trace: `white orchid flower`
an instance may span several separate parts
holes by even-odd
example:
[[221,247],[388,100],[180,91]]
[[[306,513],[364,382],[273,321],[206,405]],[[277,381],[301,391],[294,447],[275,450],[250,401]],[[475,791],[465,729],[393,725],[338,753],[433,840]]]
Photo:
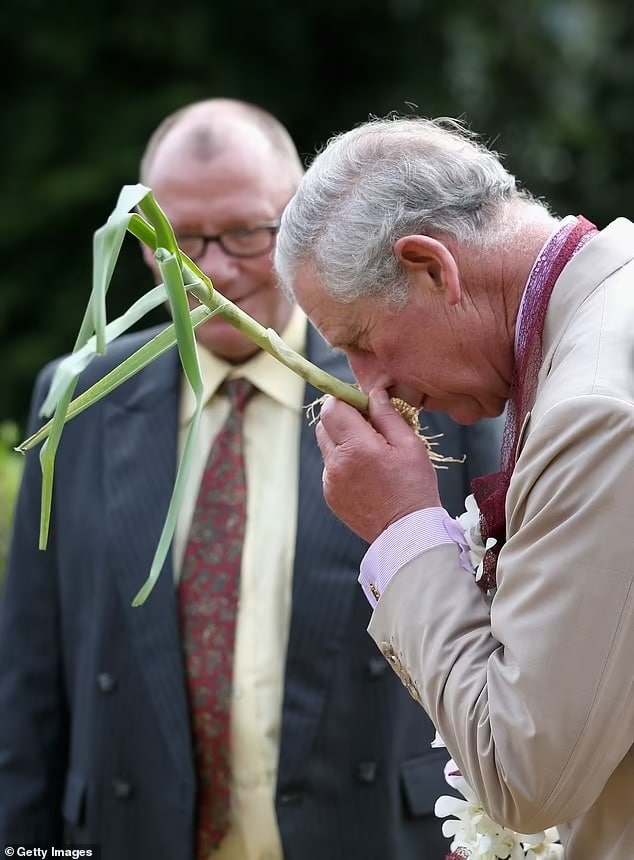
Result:
[[455,519],[462,529],[467,546],[469,561],[475,573],[476,582],[483,576],[483,561],[485,553],[498,543],[495,538],[487,538],[486,544],[482,539],[480,524],[480,511],[473,493],[465,499],[466,511]]
[[525,852],[525,856],[526,860],[563,860],[564,856],[564,848],[559,842],[559,834],[557,828],[553,827],[542,833],[532,835],[528,837],[522,835],[521,839]]
[[472,860],[502,860],[524,860],[525,854],[516,833],[505,828],[497,828],[496,832],[482,836],[473,850],[471,854]]
[[478,834],[475,825],[475,820],[483,811],[481,806],[472,805],[469,801],[444,794],[437,799],[434,810],[436,816],[440,818],[447,818],[442,825],[442,833],[447,838],[452,839],[451,846],[452,852],[458,847],[471,847],[478,839]]

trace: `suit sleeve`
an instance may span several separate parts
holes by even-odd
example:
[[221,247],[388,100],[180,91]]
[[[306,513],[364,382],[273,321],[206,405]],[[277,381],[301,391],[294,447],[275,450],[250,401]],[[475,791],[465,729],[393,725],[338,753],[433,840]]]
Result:
[[414,683],[416,692],[464,774],[495,820],[523,833],[577,818],[593,804],[615,769],[630,749],[634,722],[631,670],[634,647],[634,611],[631,518],[634,508],[633,417],[631,405],[612,397],[593,395],[574,398],[547,411],[531,431],[515,469],[507,501],[507,541],[499,556],[498,589],[490,611],[472,577],[459,567],[456,549],[445,545],[420,554],[398,572],[380,599],[369,629],[380,648],[389,648]]
[[[57,583],[55,536],[52,529],[47,552],[38,550],[41,478],[38,449],[27,453],[16,511],[5,586],[0,607],[0,805],[0,846],[9,843],[61,844],[63,782],[66,768],[68,721],[64,684]],[[32,431],[38,425],[37,410],[47,387],[43,376],[36,387],[29,426]]]

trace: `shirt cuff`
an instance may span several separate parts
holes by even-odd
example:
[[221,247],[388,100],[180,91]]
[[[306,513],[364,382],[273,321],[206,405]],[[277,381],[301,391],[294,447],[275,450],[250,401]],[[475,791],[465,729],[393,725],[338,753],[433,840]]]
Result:
[[461,552],[461,563],[468,571],[469,567],[463,562],[464,552],[467,545],[461,526],[441,507],[433,507],[412,512],[391,525],[371,544],[361,563],[358,580],[372,608],[376,606],[381,595],[394,576],[403,566],[426,550],[445,544],[455,544]]

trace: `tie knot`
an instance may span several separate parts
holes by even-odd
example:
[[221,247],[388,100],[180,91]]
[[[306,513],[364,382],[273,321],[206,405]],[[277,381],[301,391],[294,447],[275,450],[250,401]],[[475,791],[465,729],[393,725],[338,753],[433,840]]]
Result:
[[234,378],[225,380],[224,386],[226,394],[235,410],[241,413],[247,401],[254,391],[254,386],[250,381],[244,378]]

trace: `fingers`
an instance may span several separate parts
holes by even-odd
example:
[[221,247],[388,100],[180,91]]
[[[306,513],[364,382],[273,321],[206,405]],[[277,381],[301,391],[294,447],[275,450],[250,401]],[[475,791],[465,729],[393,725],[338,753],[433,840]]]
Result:
[[336,446],[330,437],[322,421],[320,419],[315,428],[315,433],[316,439],[324,460],[326,460],[329,454],[333,452]]
[[315,434],[324,459],[322,479],[324,497],[331,510],[354,532],[370,543],[390,525],[416,509],[439,506],[437,481],[424,445],[400,414],[391,404],[385,392],[374,391],[370,403],[370,421],[353,407],[330,396],[322,405]]
[[320,420],[317,426],[317,438],[323,453],[341,444],[348,443],[353,439],[362,441],[366,444],[380,436],[390,445],[401,446],[410,444],[415,437],[409,424],[392,404],[385,389],[374,389],[369,396],[369,415],[371,423],[355,408],[331,396],[325,398],[320,411]]
[[372,433],[372,429],[362,414],[354,407],[329,395],[322,404],[320,412],[320,420],[317,428],[321,427],[321,431],[317,438],[323,437],[325,433],[334,446],[344,444],[352,438]]
[[390,445],[402,446],[409,443],[415,437],[409,424],[392,404],[388,395],[384,389],[373,389],[370,394],[369,401],[369,413],[372,424],[375,428],[386,440]]

